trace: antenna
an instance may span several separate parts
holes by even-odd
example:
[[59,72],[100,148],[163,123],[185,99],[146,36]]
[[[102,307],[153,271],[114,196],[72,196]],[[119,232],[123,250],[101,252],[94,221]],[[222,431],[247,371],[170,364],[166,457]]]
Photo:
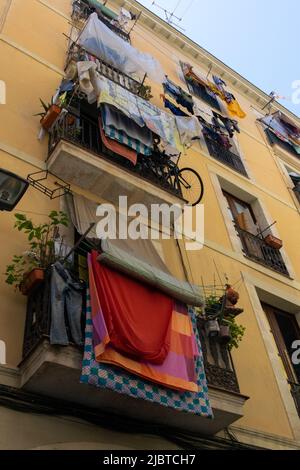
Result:
[[174,26],[179,29],[183,31],[185,31],[185,29],[183,28],[177,23],[172,19],[174,19],[181,23],[182,19],[182,18],[177,17],[174,13],[176,9],[176,8],[171,12],[167,10],[158,4],[154,1],[151,3],[159,9],[163,11],[165,15],[166,21],[169,25]]

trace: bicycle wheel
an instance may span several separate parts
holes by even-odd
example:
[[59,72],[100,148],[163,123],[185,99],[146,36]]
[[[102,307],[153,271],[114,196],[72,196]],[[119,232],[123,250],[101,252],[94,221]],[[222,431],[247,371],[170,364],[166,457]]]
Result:
[[178,179],[180,186],[182,197],[186,200],[189,205],[194,206],[200,203],[203,197],[204,193],[204,186],[201,178],[198,173],[194,170],[190,168],[182,168],[178,173]]

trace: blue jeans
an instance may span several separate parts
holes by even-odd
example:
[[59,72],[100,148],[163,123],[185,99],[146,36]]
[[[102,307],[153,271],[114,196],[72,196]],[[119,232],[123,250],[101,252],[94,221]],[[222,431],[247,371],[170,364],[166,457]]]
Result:
[[51,316],[50,339],[50,344],[61,345],[68,345],[69,341],[66,327],[65,316],[65,311],[66,311],[72,338],[75,344],[79,345],[83,345],[83,341],[81,323],[81,317],[83,305],[83,291],[84,287],[82,283],[73,280],[73,279],[69,273],[60,262],[56,262],[51,268],[51,290],[50,294],[51,304]]

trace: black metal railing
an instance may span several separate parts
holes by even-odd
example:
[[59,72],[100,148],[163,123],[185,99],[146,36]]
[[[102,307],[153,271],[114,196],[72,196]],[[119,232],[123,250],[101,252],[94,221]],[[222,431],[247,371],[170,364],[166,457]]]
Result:
[[219,161],[226,165],[230,167],[239,173],[247,177],[248,177],[246,170],[242,161],[240,157],[224,147],[217,142],[205,135],[205,139],[208,149],[210,155]]
[[208,93],[205,87],[205,86],[187,79],[186,78],[186,82],[189,90],[191,94],[200,99],[209,105],[209,106],[221,111],[220,104],[219,106],[218,100]]
[[130,43],[130,34],[124,30],[115,23],[112,23],[112,19],[105,16],[105,15],[98,10],[97,12],[95,8],[89,6],[88,2],[85,2],[81,0],[77,0],[73,2],[72,16],[71,14],[73,22],[85,22],[92,13],[96,11],[100,20],[110,29],[116,34],[124,40]]
[[256,235],[254,235],[242,229],[236,224],[236,229],[242,242],[244,252],[247,257],[265,266],[283,274],[288,276],[289,274],[281,254],[280,251],[267,244],[264,239]]
[[219,337],[208,337],[205,330],[205,322],[198,318],[198,329],[203,355],[205,369],[207,381],[209,386],[212,386],[236,393],[240,393],[239,384],[232,360],[227,344],[223,342]]
[[53,126],[49,133],[49,145],[48,152],[50,156],[58,143],[63,140],[74,144],[93,153],[98,156],[107,160],[143,178],[178,197],[182,197],[181,189],[176,179],[168,175],[168,169],[171,164],[166,156],[157,152],[153,152],[152,156],[137,155],[137,164],[133,165],[130,161],[107,148],[102,141],[98,123],[82,115],[76,116],[70,113],[61,116]]
[[[23,348],[23,359],[29,356],[34,349],[39,345],[42,340],[50,338],[51,314],[51,299],[50,295],[51,283],[51,271],[48,269],[45,276],[45,280],[32,291],[30,293],[27,299],[27,306],[24,337]],[[235,393],[240,393],[239,385],[230,354],[226,345],[221,342],[218,338],[208,338],[205,331],[204,323],[198,320],[198,328],[203,354],[204,363],[208,385],[220,388]],[[69,326],[66,318],[66,329],[70,343],[73,344]],[[82,323],[82,331],[84,336],[85,315],[83,308]],[[80,251],[81,256],[84,256],[84,252]]]
[[87,60],[87,54],[92,57],[96,64],[98,73],[124,88],[132,93],[136,95],[140,95],[143,85],[143,84],[122,72],[118,69],[109,64],[103,60],[87,52],[86,50],[75,43],[72,43],[69,49],[66,64],[65,71],[72,61],[77,62]]

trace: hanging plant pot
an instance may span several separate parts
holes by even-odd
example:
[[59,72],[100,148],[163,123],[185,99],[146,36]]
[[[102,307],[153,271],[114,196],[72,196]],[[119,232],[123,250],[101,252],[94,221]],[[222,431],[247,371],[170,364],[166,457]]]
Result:
[[209,320],[205,323],[205,327],[206,335],[209,337],[215,337],[219,335],[220,328],[217,320]]
[[220,328],[219,337],[222,341],[222,342],[226,343],[230,341],[231,340],[230,327],[227,325],[221,325]]
[[283,246],[283,241],[280,239],[270,234],[264,238],[264,240],[266,243],[268,245],[277,250],[280,250]]
[[24,278],[19,287],[20,291],[23,295],[29,295],[30,292],[38,285],[42,282],[43,282],[45,273],[43,268],[35,268],[34,269],[25,275],[24,274]]
[[61,112],[61,108],[59,106],[52,104],[54,105],[51,105],[44,117],[41,120],[41,125],[45,130],[49,130],[54,123]]

